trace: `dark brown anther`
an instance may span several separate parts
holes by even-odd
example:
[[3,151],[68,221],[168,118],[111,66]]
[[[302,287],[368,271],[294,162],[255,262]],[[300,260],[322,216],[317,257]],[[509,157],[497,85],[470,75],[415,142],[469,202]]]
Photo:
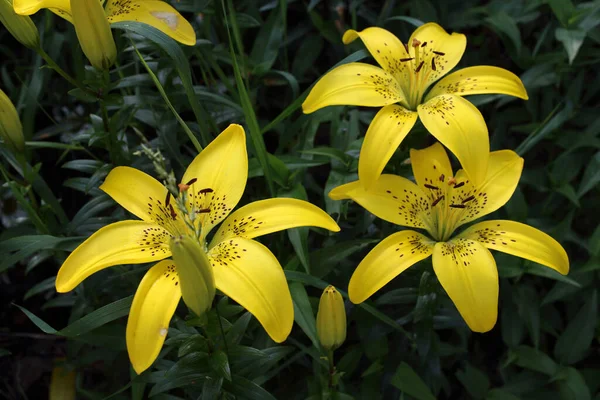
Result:
[[441,56],[445,56],[445,53],[437,51],[433,51],[434,54]]
[[419,72],[423,66],[424,65],[424,61],[421,61],[417,68],[416,67],[415,73],[419,73]]
[[193,184],[197,181],[197,178],[194,178],[192,179],[188,182],[186,184],[187,186],[191,186]]
[[425,187],[429,189],[439,190],[439,188],[433,185],[428,184],[424,184]]
[[439,178],[439,180],[443,183],[445,180],[445,175],[443,174],[441,174]]
[[431,206],[432,207],[436,206],[440,201],[444,199],[444,195],[441,196],[434,201]]
[[199,210],[198,209],[197,213],[210,213],[210,208],[203,208]]
[[470,196],[462,200],[461,203],[464,204],[475,199],[475,196],[473,195]]
[[213,189],[209,188],[204,188],[206,189],[201,189],[199,192],[199,193],[204,194],[209,193],[213,193],[214,191]]
[[423,42],[421,45],[421,47],[426,47],[426,46],[428,42]]
[[404,44],[405,49],[408,54],[409,52],[408,44]]
[[466,206],[461,204],[460,205],[454,204],[450,204],[450,207],[453,208],[457,208],[462,209],[466,208]]
[[170,202],[171,195],[170,191],[168,191],[166,197],[165,201],[165,205],[167,205],[168,206]]
[[410,61],[414,59],[414,57],[409,57],[407,58],[403,58],[399,60],[402,62],[406,62]]
[[432,58],[431,61],[431,67],[433,71],[436,71],[435,58]]
[[456,188],[460,188],[460,187],[464,186],[465,182],[461,182],[457,184],[453,187],[456,189]]
[[172,219],[176,221],[177,215],[172,205],[173,204],[169,204],[170,214]]

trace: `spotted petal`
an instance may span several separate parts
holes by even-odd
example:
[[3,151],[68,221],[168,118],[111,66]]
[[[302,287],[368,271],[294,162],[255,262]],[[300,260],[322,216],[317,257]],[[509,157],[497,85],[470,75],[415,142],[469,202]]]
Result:
[[358,169],[361,182],[368,188],[377,180],[388,162],[398,147],[414,125],[418,116],[416,112],[410,111],[399,105],[390,105],[382,108],[375,116],[371,122],[367,131],[360,153]]
[[476,332],[486,332],[494,328],[497,318],[499,284],[497,268],[493,256],[483,245],[476,241],[468,239],[456,239],[449,242],[436,244],[433,253],[433,266],[438,279],[470,329]]
[[324,75],[314,86],[302,106],[304,113],[308,114],[330,105],[351,105],[375,107],[379,107],[395,103],[404,99],[400,85],[392,75],[378,67],[362,63],[349,63],[338,67]]
[[448,185],[451,180],[453,173],[450,161],[445,150],[441,144],[437,142],[436,143],[422,150],[410,149],[410,158],[414,176],[417,183],[425,193],[429,195],[430,199],[434,200],[440,197],[440,195],[445,194]]
[[405,270],[417,262],[429,257],[433,250],[433,242],[422,234],[408,230],[392,234],[378,244],[361,262],[351,277],[349,285],[349,297],[352,302],[357,304],[366,300],[373,294]]
[[254,202],[242,207],[234,212],[223,222],[211,242],[209,249],[220,242],[233,237],[241,237],[250,239],[270,233],[301,226],[312,226],[324,228],[336,232],[341,229],[330,216],[319,208],[305,201],[291,198],[274,198]]
[[499,220],[492,220],[478,223],[470,227],[459,235],[459,237],[478,241],[485,247],[527,259],[549,267],[564,275],[569,272],[569,260],[567,254],[562,246],[558,242],[548,235],[541,231],[532,227],[515,221]]
[[31,15],[44,8],[48,8],[53,12],[72,23],[70,0],[13,0],[13,7],[16,13],[20,15]]
[[211,229],[225,218],[238,203],[244,191],[247,179],[248,169],[248,160],[245,134],[243,129],[240,125],[232,124],[216,138],[195,158],[186,171],[182,180],[183,184],[193,182],[187,192],[190,200],[189,206],[198,214],[198,220],[202,225],[202,234],[204,238]]
[[181,293],[179,285],[179,278],[172,260],[164,260],[153,266],[145,275],[138,287],[132,303],[128,319],[126,333],[126,342],[130,360],[135,371],[140,374],[151,366],[159,354],[165,340],[171,319],[181,298]]
[[219,243],[210,250],[209,255],[214,268],[215,280],[217,288],[245,308],[257,318],[271,338],[278,343],[283,342],[291,332],[294,318],[293,306],[291,296],[283,270],[274,255],[263,245],[253,240],[236,237]]
[[[466,46],[466,39],[465,35],[457,33],[448,34],[442,27],[435,23],[428,23],[421,26],[414,31],[409,40],[408,44],[410,56],[414,58],[413,63],[415,63],[415,71],[419,70],[418,78],[421,83],[423,90],[449,72],[458,64],[464,53]],[[415,40],[421,43],[419,47],[414,47],[413,44]],[[419,68],[417,61],[417,57],[416,52],[419,52],[418,63],[423,65]]]
[[188,21],[179,14],[180,13],[165,1],[149,0],[108,0],[106,8],[106,14],[110,23],[125,21],[134,21],[144,23],[153,26],[172,38],[186,45],[192,46],[196,44],[196,35],[194,30]]
[[61,292],[67,292],[73,289],[86,278],[92,274],[108,267],[120,264],[137,264],[161,260],[171,255],[168,244],[171,234],[156,224],[142,221],[120,221],[106,226],[97,231],[74,250],[60,268],[56,280],[56,291]]
[[462,69],[452,73],[435,84],[425,99],[425,101],[442,94],[455,94],[460,96],[480,94],[505,94],[521,98],[527,100],[528,96],[525,88],[519,77],[507,70],[492,66],[475,66]]
[[468,101],[458,96],[446,94],[435,97],[424,104],[418,106],[419,117],[427,130],[455,155],[473,182],[477,185],[483,181],[488,167],[489,149],[489,140],[487,127],[479,110]]
[[335,188],[328,194],[332,200],[352,199],[373,214],[382,219],[403,226],[427,229],[426,223],[430,212],[430,202],[417,185],[405,178],[394,175],[382,174],[368,191],[358,180]]

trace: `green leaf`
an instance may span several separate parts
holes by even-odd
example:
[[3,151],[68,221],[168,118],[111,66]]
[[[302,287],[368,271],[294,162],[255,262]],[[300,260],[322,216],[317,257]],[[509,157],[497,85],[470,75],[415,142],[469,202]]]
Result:
[[401,362],[395,373],[392,377],[390,381],[391,384],[399,389],[403,392],[413,397],[418,400],[435,400],[435,397],[425,383],[411,367],[405,362]]
[[566,400],[591,400],[591,396],[589,388],[588,388],[584,379],[580,373],[575,369],[571,367],[565,367],[560,373],[558,378],[559,390],[561,399]]
[[250,54],[250,58],[254,65],[253,73],[260,75],[270,70],[274,63],[277,57],[279,49],[285,37],[284,26],[284,21],[280,7],[278,7],[272,10],[266,22],[262,26],[254,41],[254,45]]
[[[0,251],[3,255],[3,258],[0,262],[0,272],[4,271],[17,263],[39,251],[44,250],[70,250],[73,244],[79,242],[81,239],[73,238],[63,238],[46,235],[24,235],[3,241],[0,245]],[[15,252],[9,255],[8,252]]]
[[223,378],[230,382],[232,380],[230,367],[227,355],[225,352],[219,350],[211,354],[209,361],[211,368],[216,372],[218,376]]
[[308,296],[304,287],[300,282],[293,282],[289,285],[292,297],[294,309],[294,319],[295,321],[309,338],[315,347],[319,348],[319,340],[317,334],[315,317]]
[[576,315],[569,323],[564,331],[557,341],[554,350],[554,354],[557,359],[563,363],[568,364],[573,364],[583,359],[590,350],[591,343],[594,338],[594,332],[596,327],[597,315],[597,292],[595,289]]
[[557,28],[555,32],[555,36],[558,41],[562,42],[564,47],[568,54],[569,64],[571,64],[577,55],[581,47],[586,36],[586,34],[584,31],[573,29]]
[[507,391],[500,389],[491,389],[487,394],[485,398],[487,400],[520,400],[520,398],[514,395]]
[[417,28],[424,24],[424,22],[419,19],[411,17],[405,16],[396,16],[388,18],[387,18],[385,22],[394,21],[403,21],[408,23]]
[[558,372],[559,368],[558,364],[543,352],[527,346],[522,345],[510,351],[516,358],[515,363],[520,367],[543,373],[544,374],[553,377]]
[[465,366],[465,370],[461,370],[456,373],[456,376],[469,393],[474,399],[483,399],[485,398],[490,387],[490,383],[488,377],[480,370],[467,363]]
[[255,400],[277,400],[271,394],[261,387],[255,383],[243,377],[244,376],[234,375],[232,378],[232,382],[230,383],[225,382],[224,386],[228,392],[242,399]]
[[3,348],[0,348],[0,357],[3,357],[9,355],[13,354],[8,350]]
[[587,167],[581,180],[577,192],[577,196],[580,198],[600,183],[600,152],[597,152],[591,159],[587,161],[588,163]]
[[491,28],[509,38],[510,42],[512,43],[515,48],[517,55],[521,54],[522,41],[520,32],[514,19],[504,12],[495,12],[484,20],[489,24]]

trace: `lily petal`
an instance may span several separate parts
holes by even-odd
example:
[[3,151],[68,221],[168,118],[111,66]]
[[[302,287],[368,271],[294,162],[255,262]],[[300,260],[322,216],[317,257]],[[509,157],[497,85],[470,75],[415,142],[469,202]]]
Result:
[[[472,184],[463,170],[459,170],[455,177],[456,184],[450,191],[453,202],[465,205],[456,227],[479,218],[499,209],[509,201],[515,190],[521,177],[524,161],[518,154],[511,150],[502,150],[490,152],[487,172],[483,182],[477,187]],[[458,183],[465,183],[459,187]]]
[[[408,41],[408,45],[410,57],[414,57],[416,63],[416,51],[419,51],[419,63],[423,63],[420,70],[423,77],[423,89],[427,88],[430,84],[436,81],[449,72],[458,64],[464,53],[466,46],[466,36],[462,34],[456,33],[448,34],[442,27],[435,23],[426,23],[415,30]],[[415,40],[421,43],[419,47],[414,47]]]
[[430,213],[430,202],[422,191],[417,185],[405,178],[396,175],[382,174],[368,191],[358,180],[335,188],[328,194],[332,200],[352,199],[373,214],[382,219],[403,226],[427,229],[423,221],[427,219]]
[[433,251],[433,242],[422,234],[409,230],[405,230],[390,235],[369,252],[354,272],[350,280],[348,292],[350,300],[356,304],[364,301],[405,270],[414,264],[430,256]]
[[371,122],[368,129],[361,148],[360,153],[358,169],[359,173],[359,178],[368,189],[378,178],[395,151],[414,125],[418,116],[416,112],[410,111],[399,105],[390,105],[382,108],[375,116]]
[[126,340],[129,357],[135,371],[140,374],[151,366],[159,354],[165,340],[171,319],[181,298],[178,275],[172,260],[164,260],[150,268],[139,285],[135,294],[128,318],[126,333]]
[[202,226],[202,239],[208,234],[213,227],[224,219],[238,203],[244,191],[247,180],[248,170],[248,159],[246,147],[246,139],[244,129],[239,125],[231,124],[208,145],[191,163],[183,176],[182,183],[191,185],[187,191],[190,208],[195,210],[198,216],[197,220]]
[[480,184],[485,177],[488,165],[489,151],[489,140],[487,127],[479,110],[468,101],[458,96],[446,94],[435,97],[424,104],[418,106],[419,117],[428,131],[455,155],[475,185]]
[[168,210],[163,210],[168,191],[161,183],[149,175],[139,170],[129,167],[121,166],[111,170],[100,188],[110,196],[120,205],[133,214],[145,221],[157,221],[158,217],[162,217],[166,214],[168,219]]
[[476,332],[486,332],[494,328],[497,318],[499,284],[497,268],[492,254],[479,242],[463,238],[444,243],[436,243],[433,253],[433,267],[438,279],[470,329]]
[[44,8],[47,8],[56,14],[72,23],[70,0],[13,0],[13,7],[16,14],[23,15],[31,15]]
[[410,158],[413,172],[416,182],[432,201],[436,199],[442,194],[446,194],[448,183],[452,177],[453,173],[449,158],[443,146],[438,142],[422,150],[410,149]]
[[491,220],[478,223],[473,225],[459,235],[459,237],[478,241],[485,247],[530,260],[546,266],[555,270],[564,275],[569,272],[569,260],[566,251],[556,240],[543,232],[530,226],[518,222],[505,220]]
[[86,278],[96,272],[108,267],[120,264],[137,264],[161,260],[171,255],[168,245],[170,234],[157,224],[141,221],[120,221],[106,226],[97,231],[74,250],[60,268],[56,280],[56,291],[63,293],[73,289]]
[[433,87],[426,97],[425,101],[442,94],[455,94],[460,96],[480,94],[505,94],[521,98],[527,100],[528,96],[525,88],[521,80],[514,73],[502,68],[491,66],[475,66],[462,69],[452,73],[441,80]]
[[180,13],[165,1],[147,0],[130,0],[126,1],[118,0],[108,0],[106,8],[106,15],[109,22],[132,21],[141,22],[153,26],[177,41],[189,46],[196,45],[196,35],[194,30],[188,21],[179,14]]
[[340,66],[325,74],[314,86],[306,99],[302,104],[303,112],[307,114],[316,111],[321,108],[332,105],[350,105],[378,107],[395,103],[405,99],[400,85],[392,75],[378,67],[362,63],[348,63]]
[[291,296],[283,270],[274,255],[263,245],[253,240],[237,237],[219,243],[210,250],[209,254],[214,270],[216,287],[255,316],[273,340],[279,343],[284,341],[291,332],[294,318],[293,306]]
[[240,237],[250,239],[267,234],[291,228],[305,226],[312,226],[324,228],[337,233],[341,229],[332,218],[324,211],[308,202],[292,198],[272,198],[251,203],[237,210],[228,217],[221,225],[211,241],[210,248],[220,242],[233,237]]

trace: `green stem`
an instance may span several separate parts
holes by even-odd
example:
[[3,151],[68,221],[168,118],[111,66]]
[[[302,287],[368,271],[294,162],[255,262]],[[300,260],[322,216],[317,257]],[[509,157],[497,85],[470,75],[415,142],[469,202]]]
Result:
[[36,51],[46,62],[50,68],[54,70],[66,80],[74,86],[85,92],[96,95],[95,93],[88,89],[83,86],[61,68],[40,46]]

